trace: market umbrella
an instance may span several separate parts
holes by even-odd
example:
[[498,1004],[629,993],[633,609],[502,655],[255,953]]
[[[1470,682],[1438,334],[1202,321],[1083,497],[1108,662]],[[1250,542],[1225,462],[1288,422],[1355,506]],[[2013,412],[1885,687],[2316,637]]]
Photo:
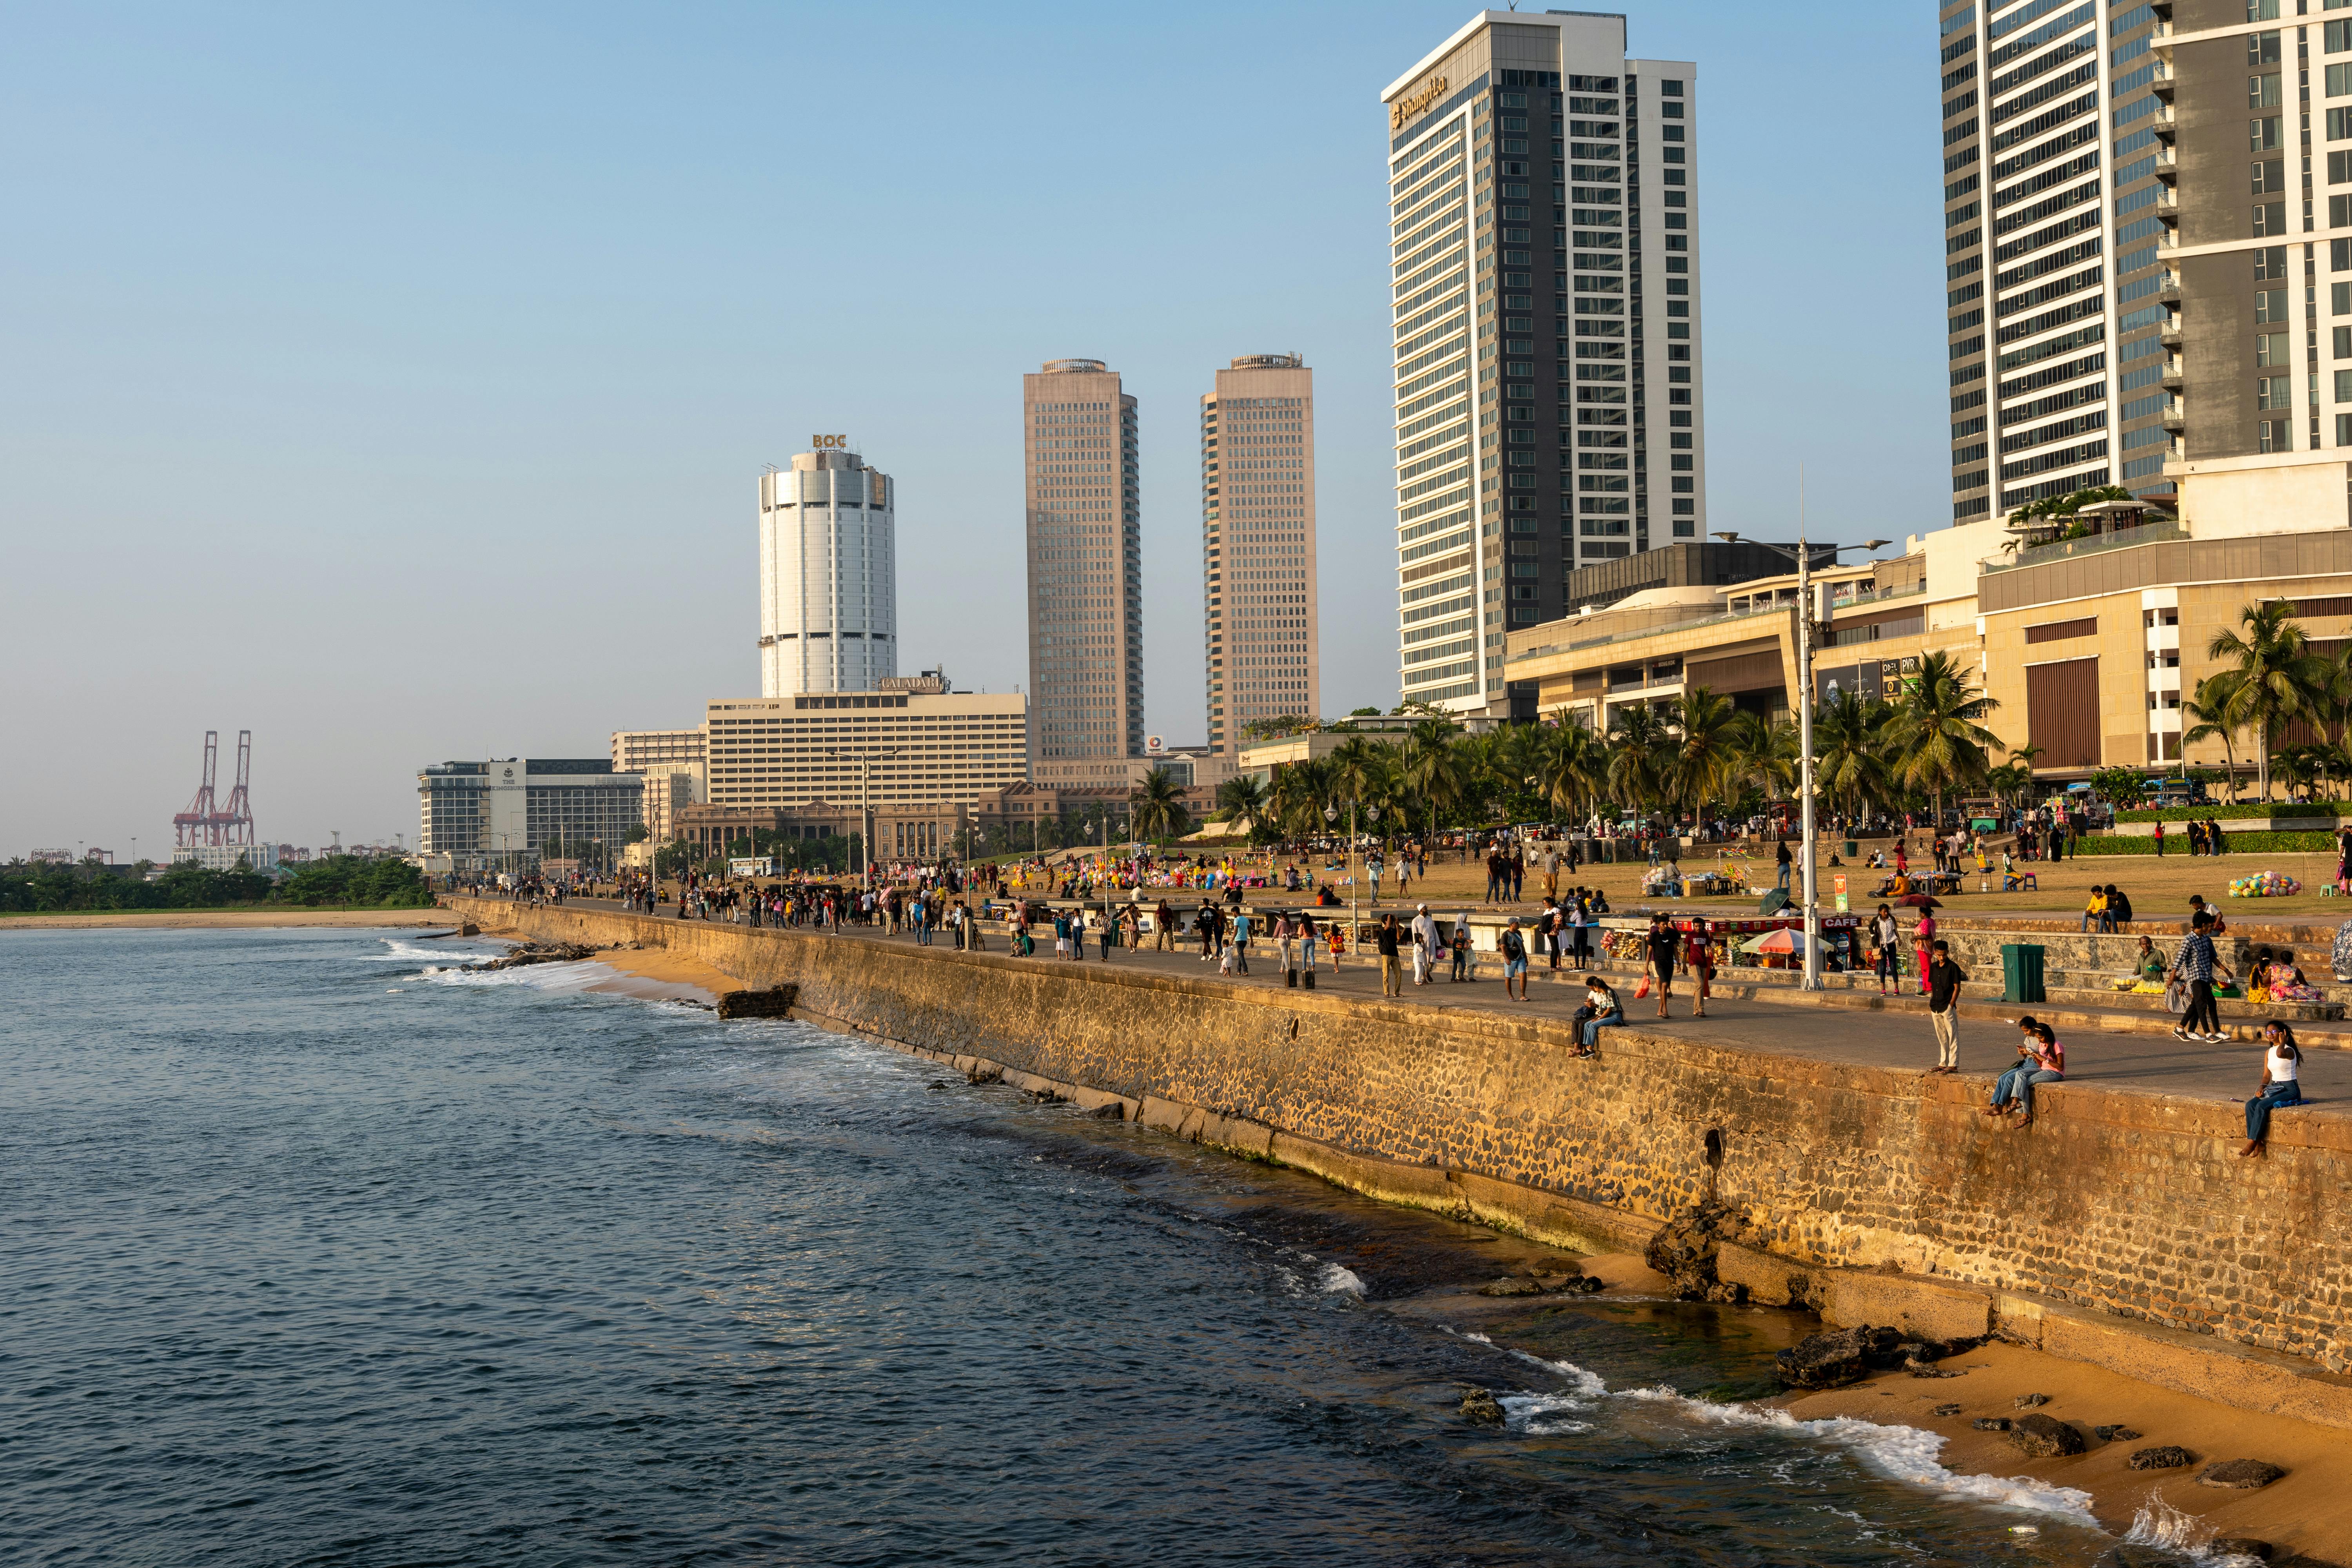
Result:
[[1914,893],[1893,901],[1899,907],[1913,907],[1925,910],[1942,907],[1941,902],[1931,895],[1921,893]]
[[1803,952],[1804,939],[1801,931],[1784,926],[1741,944],[1740,950],[1748,952],[1796,954]]

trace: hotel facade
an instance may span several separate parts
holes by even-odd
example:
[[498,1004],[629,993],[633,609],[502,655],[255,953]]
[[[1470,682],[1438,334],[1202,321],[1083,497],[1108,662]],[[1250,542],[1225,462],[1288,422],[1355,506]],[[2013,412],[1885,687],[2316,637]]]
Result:
[[1297,354],[1243,356],[1214,374],[1214,390],[1201,402],[1205,686],[1208,750],[1228,760],[1237,754],[1244,726],[1255,721],[1319,713],[1313,373]]
[[1696,66],[1627,58],[1622,16],[1486,11],[1433,49],[1381,94],[1388,116],[1401,692],[1459,712],[1531,710],[1531,691],[1506,691],[1506,635],[1559,616],[1570,572],[1706,533],[1696,201]]

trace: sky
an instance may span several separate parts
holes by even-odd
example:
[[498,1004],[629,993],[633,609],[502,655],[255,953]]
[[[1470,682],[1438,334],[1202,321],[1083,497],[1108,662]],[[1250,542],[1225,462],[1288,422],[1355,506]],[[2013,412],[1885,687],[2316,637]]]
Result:
[[[824,432],[842,432],[898,483],[901,668],[945,667],[959,686],[1004,691],[1024,681],[1020,376],[1055,357],[1101,358],[1140,402],[1148,728],[1179,745],[1204,736],[1196,401],[1234,354],[1298,351],[1317,371],[1323,710],[1397,701],[1386,354],[1383,88],[1475,13],[1465,5],[1354,4],[836,8],[790,5],[16,6],[0,72],[0,705],[14,764],[0,769],[0,859],[51,846],[155,855],[198,784],[204,731],[253,731],[255,817],[272,842],[415,840],[416,769],[450,757],[607,755],[613,729],[692,726],[709,699],[757,694],[756,477]],[[1813,539],[1899,538],[1948,522],[1935,7],[1875,0],[1632,0],[1629,51],[1698,62],[1695,138],[1710,511],[1715,528],[1792,539],[1801,461]]]

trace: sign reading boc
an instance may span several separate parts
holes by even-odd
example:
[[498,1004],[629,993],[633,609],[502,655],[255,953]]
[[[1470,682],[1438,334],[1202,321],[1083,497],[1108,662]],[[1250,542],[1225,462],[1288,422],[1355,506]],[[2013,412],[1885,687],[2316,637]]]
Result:
[[848,440],[846,435],[818,435],[811,437],[812,449],[818,450],[848,450]]

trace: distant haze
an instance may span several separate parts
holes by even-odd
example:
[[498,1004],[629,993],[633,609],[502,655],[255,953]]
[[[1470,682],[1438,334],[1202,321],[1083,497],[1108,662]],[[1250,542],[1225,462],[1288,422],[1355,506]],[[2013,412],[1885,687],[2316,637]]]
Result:
[[[1141,401],[1149,729],[1178,743],[1202,738],[1195,400],[1234,354],[1298,351],[1318,372],[1325,709],[1396,701],[1380,89],[1475,13],[1466,5],[1159,7],[259,8],[112,5],[20,8],[13,17],[0,126],[11,149],[0,258],[0,506],[8,768],[0,771],[0,858],[54,844],[156,854],[196,785],[203,731],[255,731],[254,806],[264,837],[309,846],[415,834],[415,769],[445,757],[605,754],[612,728],[688,726],[710,697],[756,694],[755,476],[820,433],[842,432],[898,482],[902,667],[944,663],[961,684],[1005,690],[1023,679],[1019,377],[1051,357],[1102,358]],[[1809,461],[1815,538],[1899,537],[1948,521],[1932,13],[1848,0],[1796,9],[1667,0],[1630,7],[1633,52],[1701,62],[1696,172],[1715,525],[1792,538],[1796,462]]]

